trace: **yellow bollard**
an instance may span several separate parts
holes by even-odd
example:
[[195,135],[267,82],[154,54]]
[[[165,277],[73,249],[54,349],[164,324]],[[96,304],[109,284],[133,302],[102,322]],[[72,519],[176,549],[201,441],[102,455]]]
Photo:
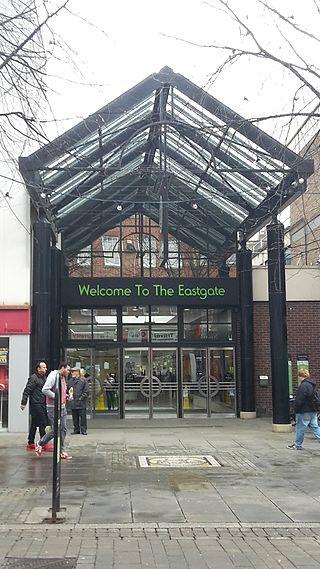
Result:
[[189,397],[189,393],[188,386],[184,386],[182,391],[183,399],[183,408],[184,410],[188,410],[190,407]]

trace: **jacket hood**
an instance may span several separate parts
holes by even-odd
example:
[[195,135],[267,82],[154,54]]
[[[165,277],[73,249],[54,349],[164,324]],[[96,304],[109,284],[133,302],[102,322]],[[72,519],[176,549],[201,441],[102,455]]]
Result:
[[317,385],[315,380],[310,377],[309,378],[305,378],[303,381],[303,382],[307,382],[313,385],[314,386],[316,386]]

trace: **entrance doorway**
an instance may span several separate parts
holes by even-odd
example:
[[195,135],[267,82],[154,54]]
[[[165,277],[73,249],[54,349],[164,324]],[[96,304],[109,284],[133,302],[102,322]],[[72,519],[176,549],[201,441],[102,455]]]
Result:
[[214,413],[235,413],[235,379],[234,348],[226,348],[182,348],[181,353],[182,390],[183,404],[183,411],[184,415],[194,413],[205,413],[209,416]]
[[147,415],[151,418],[156,415],[167,414],[177,415],[177,394],[178,390],[177,375],[177,352],[176,348],[144,348],[124,348],[124,402],[125,414],[136,413],[140,415]]
[[87,378],[89,384],[90,392],[89,400],[87,404],[87,410],[93,416],[107,414],[117,415],[119,411],[119,349],[99,349],[91,348],[87,349],[75,348],[68,348],[66,351],[66,360],[70,363],[71,367],[76,366],[81,368],[82,375]]

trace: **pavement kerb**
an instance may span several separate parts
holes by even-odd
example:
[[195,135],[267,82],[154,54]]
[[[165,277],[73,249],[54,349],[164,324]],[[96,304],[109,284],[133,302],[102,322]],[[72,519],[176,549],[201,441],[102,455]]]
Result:
[[31,531],[42,531],[59,530],[63,531],[70,530],[76,530],[97,529],[95,530],[122,529],[168,529],[179,528],[183,529],[196,528],[225,529],[253,529],[257,528],[292,529],[299,529],[308,528],[313,529],[320,528],[320,522],[277,523],[276,522],[268,523],[246,523],[188,523],[184,524],[174,523],[170,524],[160,523],[156,524],[150,523],[116,524],[28,524],[6,524],[0,525],[0,532],[20,530]]

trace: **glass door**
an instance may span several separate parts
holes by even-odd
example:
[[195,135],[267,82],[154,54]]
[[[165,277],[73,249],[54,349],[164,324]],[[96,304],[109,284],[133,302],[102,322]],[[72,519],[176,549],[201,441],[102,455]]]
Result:
[[[234,370],[235,369],[234,356],[234,348],[210,348],[209,351],[210,373],[211,379],[211,392],[209,402],[210,408],[209,406],[210,413],[226,413],[235,412],[236,408],[236,386]],[[216,384],[216,390],[214,387],[214,381]]]
[[234,370],[234,348],[187,348],[181,350],[182,363],[181,367],[182,371],[182,394],[183,410],[184,414],[193,413],[206,413],[208,417],[213,413],[235,413],[236,389]]
[[177,415],[177,362],[176,349],[170,348],[126,348],[124,351],[124,390],[125,412],[126,414],[134,412],[152,418],[155,414],[166,413]]
[[119,372],[118,368],[119,364],[119,349],[107,349],[101,350],[93,349],[93,377],[92,388],[93,396],[92,400],[94,405],[93,408],[94,414],[118,414],[119,410]]
[[184,414],[193,413],[193,414],[198,413],[202,414],[207,412],[208,407],[207,402],[207,349],[189,348],[181,349],[182,366],[181,364],[182,380],[182,405]]
[[152,415],[167,413],[177,415],[177,358],[176,349],[164,348],[153,348],[151,352],[152,362],[152,387],[153,385],[152,393],[153,395],[151,399],[149,397],[149,406],[152,407]]
[[118,371],[119,353],[119,349],[113,349],[99,350],[92,348],[83,349],[75,348],[68,348],[66,351],[66,359],[71,367],[80,367],[82,375],[87,379],[90,390],[90,394],[86,409],[94,416],[104,414],[117,414],[119,409],[119,386],[118,381],[119,375]]
[[149,415],[149,386],[150,376],[149,353],[149,348],[124,348],[124,406],[125,414],[132,413],[136,413],[140,415]]

